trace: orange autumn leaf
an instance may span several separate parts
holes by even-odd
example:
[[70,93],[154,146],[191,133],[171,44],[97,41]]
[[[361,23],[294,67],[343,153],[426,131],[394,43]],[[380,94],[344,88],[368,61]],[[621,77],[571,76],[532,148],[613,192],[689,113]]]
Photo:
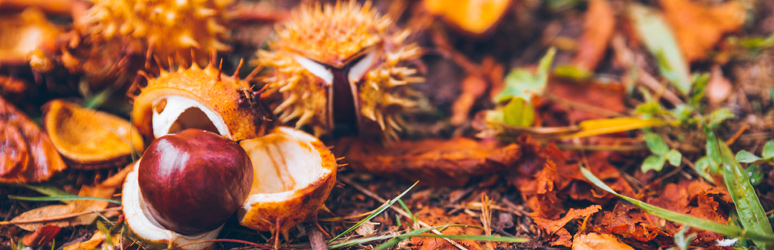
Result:
[[473,35],[478,36],[482,35],[488,31],[492,30],[496,24],[500,21],[507,11],[512,1],[510,0],[476,0],[456,1],[452,3],[442,0],[425,0],[423,3],[425,8],[433,14],[441,16],[443,20],[453,26]]
[[536,225],[549,235],[552,235],[557,232],[562,228],[568,223],[573,220],[583,218],[587,216],[591,215],[601,210],[601,205],[593,205],[583,209],[570,209],[565,216],[560,219],[556,220],[552,220],[530,214],[530,217],[532,217]]
[[573,243],[572,250],[597,250],[606,249],[629,250],[633,250],[634,248],[622,242],[612,234],[588,233],[590,234],[577,234],[574,238]]
[[711,6],[706,6],[690,0],[659,0],[660,4],[663,9],[664,15],[674,30],[686,60],[690,62],[698,60],[704,59],[708,50],[715,46],[725,33],[729,33],[739,30],[745,22],[746,11],[742,3],[735,1],[728,1],[722,4]]
[[604,57],[606,49],[615,27],[615,14],[607,0],[590,0],[584,19],[584,32],[579,41],[578,46],[578,51],[573,61],[576,66],[587,71],[594,71],[599,63]]
[[[482,226],[479,221],[464,213],[453,215],[446,213],[443,209],[436,207],[425,207],[415,214],[418,220],[428,223],[431,226],[440,226],[448,224],[460,224],[478,226]],[[411,238],[411,244],[414,249],[430,250],[431,249],[444,249],[453,250],[457,248],[442,238]],[[483,230],[476,228],[471,228],[449,227],[442,231],[441,234],[454,235],[479,235],[483,234]],[[485,249],[474,240],[457,240],[458,243],[469,249]]]
[[[104,209],[109,205],[107,201],[93,200],[75,200],[67,204],[59,205],[50,205],[41,207],[27,211],[17,216],[11,220],[11,224],[17,222],[17,226],[25,230],[32,231],[44,226],[51,225],[61,227],[65,227],[79,225],[89,225],[99,216],[95,213],[91,213],[82,215],[59,220],[53,220],[49,222],[27,223],[20,223],[20,222],[59,217],[67,215],[85,212],[98,211]],[[78,195],[82,196],[102,198],[111,198],[115,191],[115,188],[104,188],[94,187],[83,185]]]

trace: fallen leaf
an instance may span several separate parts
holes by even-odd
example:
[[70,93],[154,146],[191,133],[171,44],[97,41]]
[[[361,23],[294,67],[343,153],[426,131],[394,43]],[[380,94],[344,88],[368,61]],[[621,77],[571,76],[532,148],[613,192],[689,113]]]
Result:
[[623,243],[616,237],[611,234],[587,233],[589,234],[576,234],[573,240],[572,250],[603,250],[607,249],[624,250],[635,250],[630,246]]
[[726,33],[737,31],[741,28],[745,21],[747,15],[747,11],[741,2],[735,1],[728,1],[718,5],[708,6],[689,0],[658,0],[661,6],[665,17],[673,28],[680,45],[683,54],[688,62],[704,59],[707,53],[722,37]]
[[51,225],[47,225],[42,227],[37,228],[34,232],[24,236],[22,240],[24,246],[35,248],[41,246],[46,246],[51,244],[53,239],[54,239],[61,229],[60,227]]
[[63,250],[88,250],[97,249],[97,247],[106,239],[105,235],[98,231],[88,240],[64,247]]
[[47,135],[42,132],[38,126],[23,113],[0,97],[0,143],[0,150],[4,152],[17,152],[0,156],[0,160],[3,164],[0,167],[0,182],[22,183],[39,182],[47,180],[55,174],[65,169],[66,165],[54,147]]
[[475,36],[480,36],[492,30],[507,12],[512,1],[510,0],[476,0],[460,1],[450,5],[447,1],[439,0],[423,0],[424,6],[430,13],[441,16],[444,21],[456,28]]
[[[75,200],[68,204],[62,205],[52,205],[41,207],[27,211],[17,216],[11,220],[11,223],[25,221],[40,220],[72,214],[93,211],[97,211],[105,209],[108,205],[108,201],[90,200]],[[88,225],[94,222],[98,215],[95,212],[83,215],[59,220],[54,220],[46,222],[32,223],[20,223],[15,225],[27,231],[33,231],[43,226],[50,225],[61,227],[65,227],[79,225]],[[83,196],[102,198],[111,198],[115,191],[115,188],[104,188],[94,187],[83,185],[78,195]]]
[[588,120],[580,122],[578,126],[581,130],[578,132],[568,135],[562,137],[562,139],[566,139],[579,138],[597,135],[607,134],[627,131],[632,130],[664,125],[668,123],[661,120],[655,119],[646,119],[630,117],[621,117],[619,118],[614,118],[594,120]]
[[589,72],[593,72],[596,68],[599,62],[603,59],[610,39],[613,33],[615,26],[615,15],[608,0],[591,0],[588,4],[588,9],[584,18],[584,32],[578,43],[578,52],[573,60],[573,64],[580,68]]
[[552,246],[560,246],[571,247],[572,245],[572,240],[573,238],[571,234],[565,228],[561,228],[560,230],[555,233],[555,237],[554,238],[549,244]]
[[478,141],[467,138],[456,138],[448,140],[432,139],[417,141],[401,141],[385,146],[377,142],[370,142],[351,138],[341,139],[334,149],[338,155],[342,155],[346,157],[344,161],[356,170],[369,172],[380,176],[396,176],[411,180],[420,180],[423,185],[438,185],[459,186],[464,185],[470,178],[491,174],[509,168],[518,160],[521,155],[520,147],[515,144],[503,145],[496,141]]
[[[425,207],[415,214],[418,220],[428,223],[431,226],[440,226],[448,224],[459,224],[481,226],[480,222],[467,214],[461,213],[453,216],[447,213],[443,209],[436,207]],[[457,248],[442,238],[411,238],[411,245],[415,246],[419,249],[427,250],[434,249],[441,249],[452,250]],[[476,228],[470,228],[450,227],[440,232],[443,234],[454,235],[483,235],[483,230]],[[483,247],[475,241],[471,240],[454,240],[469,249],[483,249]]]
[[[595,119],[601,119],[616,116],[626,112],[627,108],[624,102],[626,96],[626,92],[623,85],[618,83],[607,83],[603,84],[594,82],[582,83],[562,81],[552,78],[549,82],[546,91],[556,99],[559,99],[557,105],[562,104],[563,109],[570,108],[571,110],[566,117],[560,117],[563,119],[574,122]],[[576,107],[582,104],[588,108]]]
[[583,209],[570,209],[564,217],[558,220],[552,220],[530,214],[530,217],[532,217],[536,225],[544,231],[548,235],[552,235],[557,232],[561,229],[568,223],[573,220],[586,217],[595,213],[601,210],[601,205],[593,205]]
[[468,75],[462,82],[462,92],[452,105],[452,115],[449,121],[454,125],[460,125],[467,121],[470,110],[476,100],[484,94],[488,85],[485,78],[483,76],[475,75]]

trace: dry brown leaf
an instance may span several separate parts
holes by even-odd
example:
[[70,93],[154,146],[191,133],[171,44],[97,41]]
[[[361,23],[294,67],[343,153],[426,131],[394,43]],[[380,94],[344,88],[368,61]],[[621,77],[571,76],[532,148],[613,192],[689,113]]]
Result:
[[552,220],[530,214],[534,221],[537,226],[545,231],[547,235],[552,235],[562,229],[566,224],[575,219],[583,218],[587,216],[591,215],[601,210],[601,205],[593,205],[583,209],[570,209],[564,217],[558,220]]
[[578,43],[578,52],[573,60],[573,64],[580,68],[593,72],[596,68],[598,64],[604,57],[607,46],[615,27],[615,14],[607,0],[590,0],[584,19],[584,32]]
[[[16,222],[38,220],[43,220],[47,218],[57,217],[70,214],[93,211],[97,211],[105,209],[108,205],[108,201],[90,200],[75,200],[68,204],[62,205],[50,205],[30,210],[19,215],[11,220],[12,223]],[[99,216],[95,213],[91,213],[65,219],[46,222],[34,223],[25,223],[17,224],[17,226],[25,230],[32,231],[44,226],[49,225],[64,227],[79,225],[89,225]],[[82,196],[102,198],[111,198],[115,191],[115,188],[103,188],[87,186],[83,185],[78,195]]]
[[64,247],[64,249],[62,250],[88,250],[97,249],[97,247],[106,239],[105,235],[98,231],[88,240]]
[[572,240],[573,238],[571,234],[565,228],[561,228],[560,230],[555,233],[555,237],[551,240],[550,245],[553,246],[560,246],[571,247],[572,245]]
[[565,119],[574,123],[587,120],[607,118],[618,114],[625,113],[627,108],[624,102],[626,96],[626,92],[622,84],[613,83],[611,84],[601,84],[593,82],[589,83],[583,83],[567,82],[552,78],[548,83],[545,91],[558,99],[557,104],[563,110],[570,109],[566,117],[561,117],[561,119]]
[[578,234],[574,237],[573,241],[572,250],[604,250],[608,249],[615,250],[635,250],[632,247],[619,241],[616,237],[610,234],[587,233],[589,234]]
[[339,141],[335,149],[337,154],[346,156],[345,161],[355,170],[368,172],[382,176],[396,176],[411,180],[420,180],[423,185],[437,185],[460,186],[465,184],[470,178],[494,173],[510,167],[521,157],[521,149],[517,144],[503,145],[495,141],[478,141],[467,138],[458,138],[446,140],[436,139],[430,139],[418,141],[402,141],[394,143],[388,146],[384,146],[377,142],[369,142],[351,138],[346,138]]
[[660,0],[659,2],[664,11],[664,15],[672,27],[679,41],[680,47],[687,61],[691,62],[705,58],[708,50],[715,46],[725,33],[734,32],[741,28],[745,21],[746,15],[746,11],[743,5],[738,1],[728,1],[722,4],[707,6],[701,4],[690,0]]
[[[446,213],[443,209],[436,207],[425,207],[416,213],[417,220],[428,223],[431,226],[439,226],[447,224],[461,224],[479,226],[482,224],[469,215],[462,213],[453,216]],[[438,249],[453,250],[458,249],[442,238],[411,238],[411,244],[417,249],[429,250],[432,249]],[[483,230],[475,228],[468,228],[450,227],[440,232],[449,235],[483,235]],[[475,241],[469,240],[454,240],[470,250],[479,249],[483,250],[483,247]]]
[[487,81],[482,76],[476,75],[468,75],[462,82],[462,92],[452,105],[452,115],[449,122],[454,125],[463,125],[469,118],[469,113],[476,100],[484,94],[488,86]]
[[47,225],[36,229],[34,232],[24,236],[22,240],[24,246],[31,247],[45,246],[51,244],[53,239],[54,239],[61,229],[61,228],[57,226]]
[[47,180],[52,176],[66,168],[65,164],[47,136],[42,132],[38,126],[23,113],[0,97],[0,151],[5,152],[17,152],[15,153],[5,153],[0,156],[0,178],[0,182],[13,182],[20,183],[39,182]]

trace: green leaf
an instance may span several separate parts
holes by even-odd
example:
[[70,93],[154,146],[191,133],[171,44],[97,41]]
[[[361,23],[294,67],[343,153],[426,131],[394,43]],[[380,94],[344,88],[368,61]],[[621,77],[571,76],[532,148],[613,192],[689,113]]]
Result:
[[520,97],[525,100],[531,100],[532,94],[542,95],[547,84],[549,70],[555,54],[556,50],[552,47],[539,62],[537,71],[533,74],[530,70],[523,68],[518,68],[513,70],[506,76],[504,89],[493,97],[493,102],[496,103],[507,101],[515,97]]
[[682,156],[680,152],[674,149],[671,149],[666,155],[666,157],[671,165],[676,167],[680,165]]
[[554,76],[559,77],[571,79],[575,81],[585,81],[589,79],[593,76],[593,73],[587,70],[583,69],[571,64],[562,65],[555,67],[553,72]]
[[112,203],[119,204],[120,206],[121,202],[119,201],[110,199],[94,197],[91,197],[72,195],[48,196],[34,197],[8,195],[9,199],[29,201],[53,201],[76,200],[93,200],[106,201]]
[[361,225],[376,216],[383,212],[399,200],[412,189],[417,185],[419,181],[417,181],[411,186],[402,193],[396,197],[389,201],[383,205],[377,210],[371,214],[343,232],[333,238],[326,243],[329,244],[335,240],[358,228]]
[[722,159],[718,150],[718,141],[713,131],[709,128],[705,128],[705,133],[707,136],[707,141],[705,145],[706,149],[706,153],[708,161],[710,168],[714,174],[720,174],[721,172],[719,165],[722,163]]
[[96,109],[103,105],[105,101],[107,101],[110,96],[113,92],[112,88],[108,87],[101,91],[95,95],[85,98],[85,100],[82,106],[89,109]]
[[749,177],[751,185],[756,186],[759,184],[764,177],[764,175],[760,169],[760,165],[756,164],[752,164],[745,168],[745,172]]
[[669,24],[658,10],[639,4],[631,4],[627,13],[633,24],[638,36],[650,52],[656,57],[661,74],[683,94],[688,95],[691,88],[691,79],[688,67],[688,63],[683,56],[677,40],[672,31]]
[[705,95],[705,90],[710,78],[710,73],[704,73],[700,74],[693,74],[693,85],[689,101],[689,105],[696,108],[700,107],[701,101]]
[[762,152],[762,157],[765,158],[769,159],[774,158],[774,140],[769,140],[764,146]]
[[683,104],[680,104],[670,111],[671,114],[680,121],[681,124],[684,124],[690,122],[691,120],[694,109],[691,106]]
[[741,228],[722,224],[709,220],[693,216],[654,206],[630,197],[619,194],[600,180],[584,167],[580,166],[581,171],[584,176],[596,186],[625,200],[633,204],[646,212],[663,219],[700,229],[725,235],[728,237],[738,237],[755,240],[763,242],[774,243],[774,235],[762,233],[757,231],[746,230]]
[[529,127],[533,124],[535,117],[535,113],[534,109],[531,104],[521,98],[517,97],[511,99],[509,103],[506,106],[502,108],[503,116],[503,122],[508,125],[525,127]]
[[[767,218],[764,210],[754,189],[749,180],[749,176],[734,158],[734,156],[729,147],[722,143],[717,143],[722,158],[723,166],[723,175],[726,186],[735,205],[742,224],[746,230],[768,236],[774,238],[774,232]],[[752,239],[756,245],[763,249],[768,249],[774,246],[771,242],[758,239]]]
[[730,110],[725,108],[721,108],[719,109],[714,111],[709,115],[708,120],[709,128],[714,129],[724,121],[731,118],[735,117],[734,113]]
[[714,184],[714,180],[710,174],[709,173],[710,169],[709,160],[707,156],[704,156],[700,158],[694,163],[694,168],[697,173],[703,178],[707,181]]
[[740,150],[742,151],[737,152],[735,159],[739,162],[747,163],[751,163],[756,161],[760,159],[761,158],[745,150]]
[[646,172],[650,170],[661,171],[666,161],[665,157],[657,155],[651,155],[644,160],[641,167],[642,172]]
[[652,132],[645,132],[644,137],[648,147],[652,153],[656,155],[663,156],[669,151],[669,148],[663,139],[660,135]]

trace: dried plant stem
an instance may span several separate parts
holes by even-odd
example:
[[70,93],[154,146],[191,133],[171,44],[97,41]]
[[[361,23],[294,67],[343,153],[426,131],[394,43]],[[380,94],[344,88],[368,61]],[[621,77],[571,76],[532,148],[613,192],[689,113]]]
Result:
[[[383,198],[354,182],[347,177],[341,177],[338,179],[342,182],[353,187],[364,194],[382,203],[386,203],[388,201]],[[410,215],[407,212],[400,208],[395,206],[391,206],[389,207],[399,214],[409,219],[412,219]],[[453,240],[446,238],[442,238],[454,246],[461,250],[466,250],[468,249]],[[432,226],[420,220],[415,221],[422,226],[428,228]],[[433,228],[432,232],[439,235],[443,234],[439,231]]]
[[24,224],[38,223],[54,221],[62,220],[71,218],[83,215],[94,213],[98,213],[114,211],[121,211],[121,207],[111,207],[113,208],[108,208],[100,210],[91,211],[87,211],[58,216],[36,219],[32,220],[14,221],[0,221],[0,225]]

